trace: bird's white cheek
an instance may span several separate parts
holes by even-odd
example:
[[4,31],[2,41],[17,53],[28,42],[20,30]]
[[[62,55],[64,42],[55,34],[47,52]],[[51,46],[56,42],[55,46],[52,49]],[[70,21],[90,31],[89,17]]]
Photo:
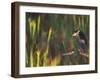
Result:
[[71,36],[75,37],[77,34],[75,33]]

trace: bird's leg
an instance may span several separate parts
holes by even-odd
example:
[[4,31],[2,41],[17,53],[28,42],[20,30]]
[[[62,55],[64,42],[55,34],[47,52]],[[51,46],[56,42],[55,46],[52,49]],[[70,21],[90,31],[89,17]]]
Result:
[[78,49],[80,55],[83,61],[83,63],[88,63],[89,61],[89,56],[84,52],[80,49]]
[[78,64],[73,55],[69,55],[69,57],[71,61],[72,64],[74,65]]

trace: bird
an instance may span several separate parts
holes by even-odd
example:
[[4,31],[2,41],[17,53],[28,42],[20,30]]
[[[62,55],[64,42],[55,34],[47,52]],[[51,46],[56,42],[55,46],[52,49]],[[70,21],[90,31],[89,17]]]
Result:
[[88,58],[87,52],[88,42],[87,38],[84,32],[79,30],[75,30],[73,34],[72,35],[76,40],[76,42],[78,49],[79,54],[81,55],[82,61],[83,64],[87,63],[86,58]]

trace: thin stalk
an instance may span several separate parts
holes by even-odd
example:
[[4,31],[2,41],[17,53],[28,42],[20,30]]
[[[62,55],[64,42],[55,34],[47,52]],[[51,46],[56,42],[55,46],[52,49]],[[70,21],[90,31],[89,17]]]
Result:
[[43,56],[44,58],[43,62],[43,66],[46,66],[46,60],[48,53],[49,46],[49,42],[51,37],[52,32],[52,28],[50,27],[48,34],[47,46],[46,51],[45,51]]
[[30,67],[33,67],[33,55],[32,50],[31,48],[30,55]]
[[40,51],[38,49],[36,53],[37,55],[37,65],[35,66],[39,67],[40,59]]
[[48,43],[51,37],[52,32],[52,28],[50,27],[48,35]]
[[38,34],[39,34],[40,26],[40,16],[38,16],[38,20],[37,29]]
[[48,45],[47,48],[45,52],[44,51],[43,59],[44,57],[43,62],[43,66],[46,66],[46,60],[48,52]]

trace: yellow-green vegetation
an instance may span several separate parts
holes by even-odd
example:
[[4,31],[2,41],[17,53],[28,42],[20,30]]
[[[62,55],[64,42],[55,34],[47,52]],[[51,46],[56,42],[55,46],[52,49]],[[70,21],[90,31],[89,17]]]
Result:
[[43,59],[43,66],[46,66],[47,59],[48,51],[48,47],[49,49],[48,45],[45,51],[44,50]]
[[33,67],[33,60],[34,62],[33,57],[33,53],[31,48],[30,55],[30,67]]
[[39,66],[40,58],[40,50],[38,50],[36,51],[37,61],[37,68]]

